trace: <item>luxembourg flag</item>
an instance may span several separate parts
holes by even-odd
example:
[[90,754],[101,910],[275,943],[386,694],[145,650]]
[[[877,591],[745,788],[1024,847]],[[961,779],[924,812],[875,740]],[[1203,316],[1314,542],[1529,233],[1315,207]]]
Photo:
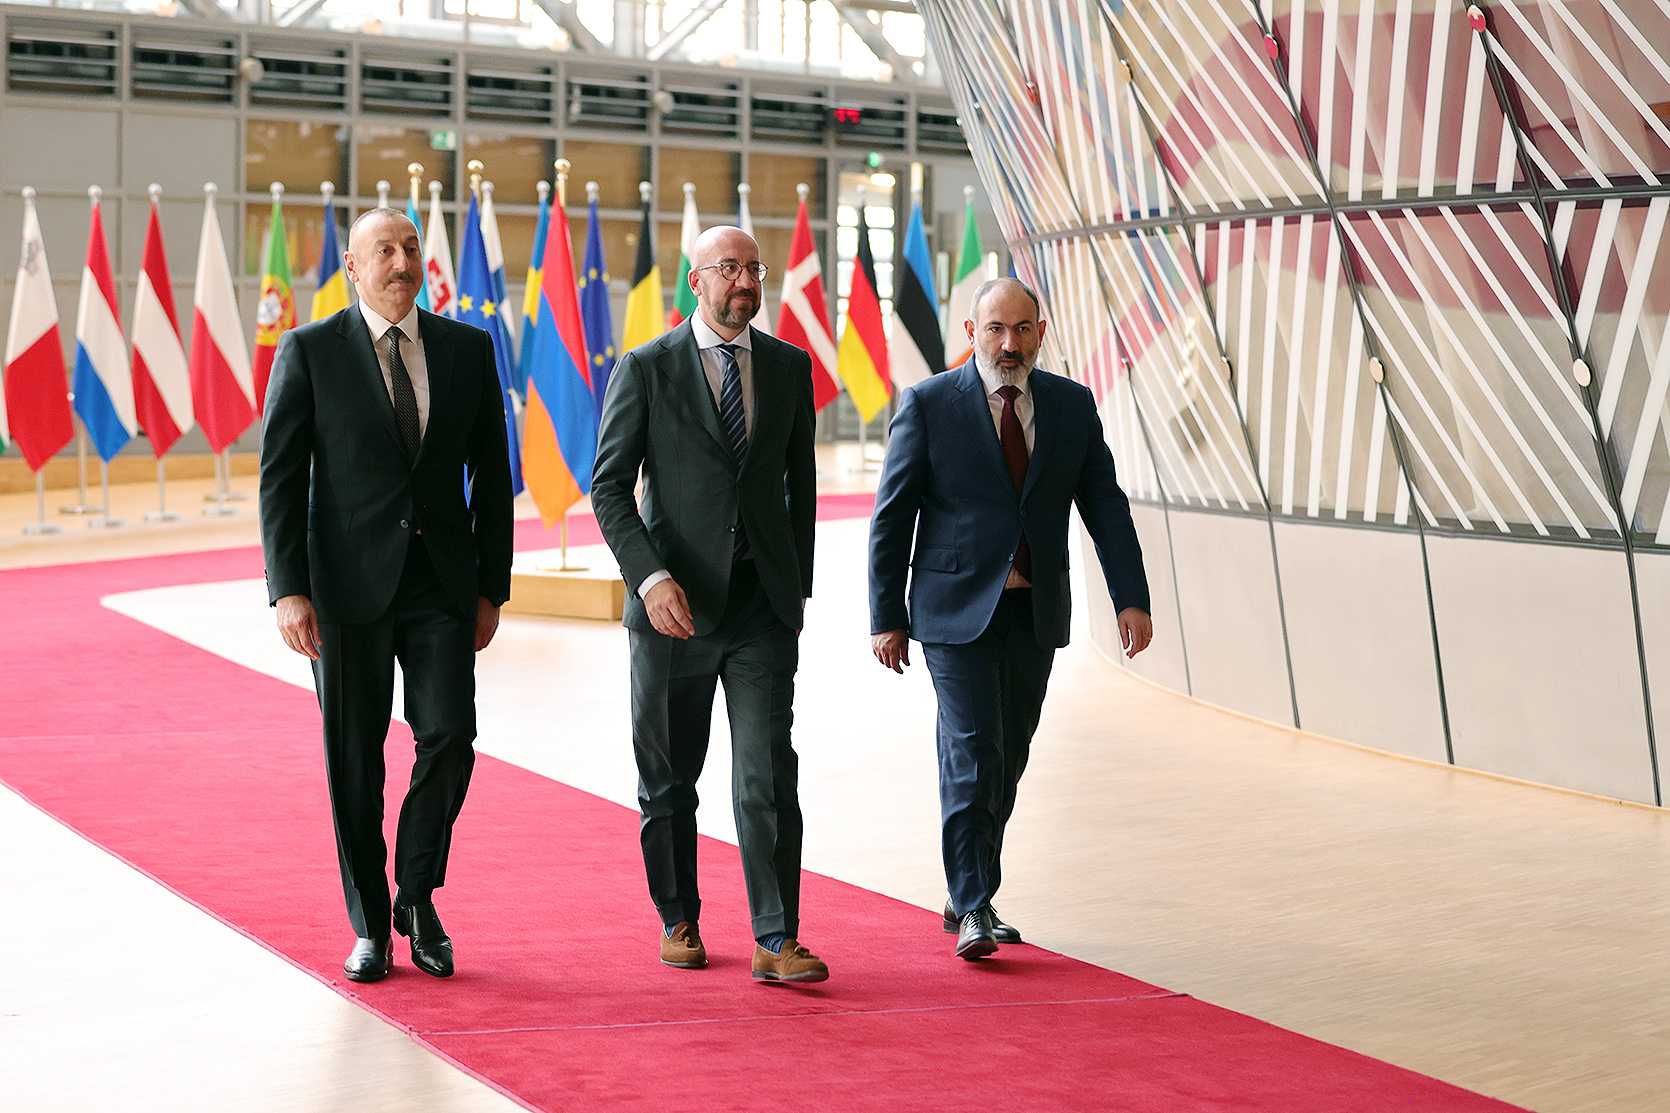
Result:
[[559,189],[549,222],[533,342],[535,349],[530,368],[523,447],[523,477],[548,529],[561,519],[568,508],[589,492],[596,449],[598,423],[579,304],[569,226]]
[[213,452],[221,453],[255,421],[252,369],[215,209],[216,187],[211,182],[205,186],[206,205],[197,264],[193,330],[189,366],[194,411]]
[[159,460],[194,425],[189,367],[182,342],[158,211],[161,187],[152,184],[150,216],[136,298],[132,330],[132,371],[136,416],[151,441],[152,451]]
[[35,203],[35,190],[27,186],[22,193],[25,204],[21,257],[16,279],[5,353],[4,392],[7,426],[32,472],[39,472],[53,455],[70,442],[74,434],[56,306]]
[[100,210],[101,188],[91,187],[91,215],[88,248],[82,278],[76,329],[77,348],[73,381],[74,405],[100,458],[108,463],[137,432],[132,383],[125,343],[119,321],[119,313]]

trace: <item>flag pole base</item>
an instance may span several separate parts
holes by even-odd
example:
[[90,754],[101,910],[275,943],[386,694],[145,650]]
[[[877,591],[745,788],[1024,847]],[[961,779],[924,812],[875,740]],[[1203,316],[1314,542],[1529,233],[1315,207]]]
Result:
[[22,530],[25,535],[36,536],[52,534],[61,532],[61,527],[55,524],[39,523],[33,523],[24,526]]
[[47,523],[45,513],[45,499],[44,476],[43,471],[36,471],[36,477],[38,518],[37,522],[25,525],[21,531],[27,536],[39,536],[57,533],[61,531],[61,526]]
[[548,564],[536,565],[536,570],[543,572],[574,572],[589,571],[589,566],[582,564],[575,564],[570,562],[568,556],[567,523],[567,512],[565,509],[560,527],[560,562],[554,565]]
[[182,517],[180,513],[171,511],[160,510],[146,512],[143,519],[147,522],[167,522],[180,521]]
[[102,512],[102,507],[95,505],[68,505],[59,507],[59,513],[67,515],[87,515],[98,514]]
[[107,515],[88,519],[87,524],[90,528],[115,528],[125,526],[125,519],[120,517],[112,517]]
[[160,522],[179,521],[181,517],[180,513],[168,511],[166,505],[166,476],[164,459],[160,457],[157,460],[157,468],[159,503],[158,510],[147,512],[144,516],[145,522]]

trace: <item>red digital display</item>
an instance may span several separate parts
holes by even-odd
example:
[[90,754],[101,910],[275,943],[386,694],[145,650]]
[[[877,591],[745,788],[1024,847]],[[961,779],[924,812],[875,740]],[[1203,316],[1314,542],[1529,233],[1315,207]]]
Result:
[[858,124],[861,119],[861,109],[855,108],[834,108],[833,117],[836,123],[845,124]]

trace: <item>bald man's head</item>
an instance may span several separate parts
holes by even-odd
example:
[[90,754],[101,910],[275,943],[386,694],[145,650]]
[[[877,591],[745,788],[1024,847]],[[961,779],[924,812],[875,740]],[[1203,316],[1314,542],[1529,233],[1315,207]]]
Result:
[[[761,284],[756,272],[759,264],[758,246],[751,236],[738,227],[720,226],[703,231],[694,245],[689,287],[697,295],[699,311],[708,325],[727,339],[739,333],[758,312],[761,305]],[[724,270],[734,270],[734,277],[725,277]]]

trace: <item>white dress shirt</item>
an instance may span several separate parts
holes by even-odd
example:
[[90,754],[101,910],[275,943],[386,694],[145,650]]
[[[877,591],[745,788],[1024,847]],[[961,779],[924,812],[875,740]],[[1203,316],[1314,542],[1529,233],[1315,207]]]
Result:
[[419,418],[420,439],[426,431],[430,407],[430,393],[426,359],[419,327],[418,311],[415,305],[398,325],[386,320],[369,307],[363,299],[358,302],[373,341],[373,345],[385,385],[393,400],[393,385],[387,345],[384,338],[390,329],[398,327],[401,334],[401,356],[415,393]]

